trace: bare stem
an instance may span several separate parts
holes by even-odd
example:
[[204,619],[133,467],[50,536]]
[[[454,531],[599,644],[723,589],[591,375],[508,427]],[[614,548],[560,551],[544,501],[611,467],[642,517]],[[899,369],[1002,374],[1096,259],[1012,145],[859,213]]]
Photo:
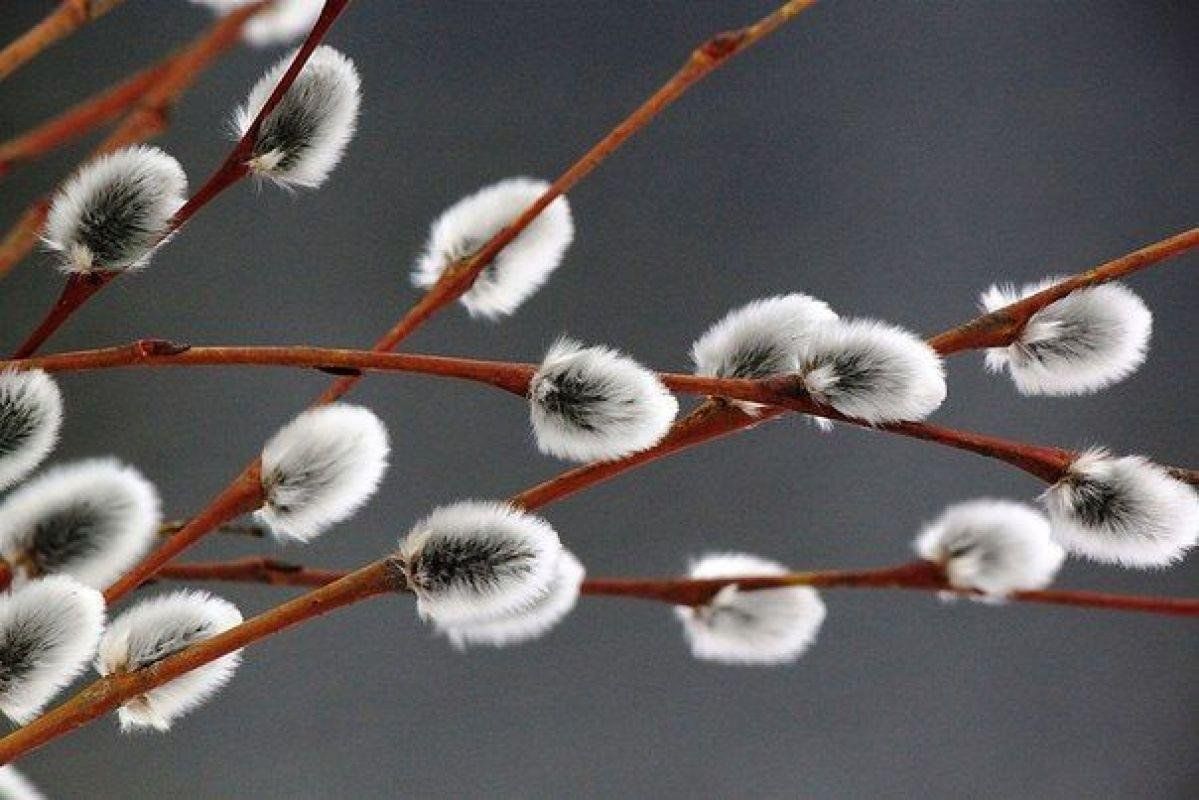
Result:
[[0,80],[4,79],[44,50],[119,5],[124,0],[61,0],[57,7],[33,27],[0,50]]
[[140,670],[112,675],[97,680],[57,707],[0,740],[0,763],[9,763],[24,754],[95,719],[127,702],[179,676],[253,643],[331,611],[381,594],[402,590],[404,586],[402,574],[391,560],[385,559],[367,565],[329,584],[269,610],[225,632],[180,651]]
[[[920,561],[891,567],[862,570],[830,570],[799,572],[776,576],[753,576],[700,579],[673,577],[627,578],[589,578],[582,583],[581,594],[588,596],[605,596],[653,600],[678,605],[702,606],[726,585],[735,584],[742,590],[752,591],[794,586],[809,586],[822,589],[850,588],[899,589],[945,592],[966,596],[980,596],[979,593],[950,587],[940,567],[930,562]],[[159,573],[159,578],[184,581],[208,581],[315,587],[324,586],[341,578],[347,573],[335,570],[316,569],[270,559],[257,557],[225,562],[200,562],[169,565]],[[1199,616],[1199,599],[1126,595],[1073,590],[1038,590],[1018,592],[1007,598],[1017,602],[1051,604],[1180,616]]]
[[[323,10],[311,33],[297,52],[288,68],[253,122],[221,165],[173,217],[164,237],[177,230],[220,193],[248,174],[247,158],[251,152],[265,116],[271,112],[294,82],[302,68],[349,0],[326,0]],[[161,103],[152,103],[134,113],[101,147],[103,152],[112,139],[129,139],[139,141],[160,131],[165,125]],[[110,276],[97,290],[88,294],[64,312],[59,311],[57,306],[50,311],[36,330],[17,351],[20,357],[30,355],[64,323],[83,304],[120,273],[106,273]],[[168,69],[168,74],[187,81],[193,73],[188,60],[182,60]],[[243,21],[260,8],[260,4],[236,11],[236,25],[228,30],[234,33],[240,30]],[[160,87],[154,94],[168,95],[168,90]]]
[[[236,43],[245,22],[265,4],[257,3],[236,10],[217,21],[166,64],[159,80],[143,94],[122,122],[92,153],[92,158],[151,138],[166,129],[169,110],[211,63]],[[29,253],[36,244],[50,208],[50,198],[44,197],[32,202],[0,244],[0,278],[6,274]]]
[[105,601],[111,605],[149,579],[163,566],[212,530],[237,517],[261,506],[264,495],[258,465],[252,465],[214,499],[201,513],[194,517],[131,570],[105,591]]
[[171,64],[179,56],[177,52],[95,95],[31,130],[0,145],[0,176],[7,174],[15,165],[32,160],[64,144],[121,115],[151,87],[161,79]]

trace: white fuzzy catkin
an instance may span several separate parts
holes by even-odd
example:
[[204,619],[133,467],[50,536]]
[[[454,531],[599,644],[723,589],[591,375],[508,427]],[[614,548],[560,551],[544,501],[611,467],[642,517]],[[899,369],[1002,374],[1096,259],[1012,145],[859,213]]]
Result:
[[[803,586],[749,591],[742,591],[733,583],[721,589],[706,605],[696,607],[680,606],[675,609],[695,658],[733,664],[771,665],[792,662],[805,652],[813,642],[826,616],[825,605],[813,588]],[[781,565],[749,554],[725,553],[707,555],[692,563],[689,573],[693,579],[781,575],[789,571]]]
[[417,597],[420,615],[444,628],[514,613],[526,609],[545,597],[554,581],[562,549],[557,533],[546,521],[504,503],[465,501],[437,509],[415,525],[398,549],[409,585]]
[[979,591],[989,596],[1001,598],[1014,592],[1040,589],[1052,583],[1065,558],[1065,551],[1052,539],[1048,520],[1038,511],[1025,505],[1008,501],[983,499],[950,506],[921,532],[914,542],[914,549],[921,558],[942,565],[951,586],[959,589]]
[[[318,187],[326,180],[343,156],[346,146],[355,133],[360,102],[360,79],[353,61],[331,47],[322,45],[315,50],[277,106],[267,115],[257,135],[248,165],[255,175],[268,178],[283,186]],[[234,123],[238,136],[244,136],[294,59],[294,52],[279,61],[253,87],[245,104],[236,111]]]
[[62,420],[62,398],[56,383],[42,370],[17,371],[5,370],[0,372],[0,490],[4,490],[22,480],[46,458],[56,443]]
[[[1027,395],[1074,395],[1096,392],[1131,375],[1145,361],[1152,329],[1152,314],[1138,295],[1124,285],[1110,283],[1077,290],[1032,315],[1018,339],[1009,346],[988,349],[985,361],[990,372],[1001,372],[1006,368],[1020,393]],[[981,295],[981,305],[988,312],[1007,306],[1058,282],[1051,278],[1016,290],[1012,285],[994,286]]]
[[170,220],[186,201],[187,179],[178,161],[158,148],[138,144],[100,156],[87,163],[65,182],[52,199],[43,235],[45,245],[60,256],[59,268],[64,272],[120,271],[145,267],[154,248],[168,233]]
[[0,768],[0,800],[46,800],[45,796],[14,767],[7,765]]
[[530,382],[529,393],[531,422],[538,449],[545,454],[581,462],[618,459],[653,446],[667,433],[678,411],[678,401],[653,372],[614,350],[600,346],[586,347],[568,338],[561,338],[551,348]]
[[265,445],[261,458],[265,502],[256,514],[278,536],[308,542],[331,526],[348,518],[373,495],[388,465],[389,443],[386,427],[369,409],[355,405],[337,403],[316,407],[304,412],[277,432]]
[[813,398],[848,416],[874,424],[922,420],[935,411],[944,401],[947,391],[943,365],[937,353],[920,338],[900,328],[876,320],[832,321],[815,329],[802,353],[800,368],[806,388]]
[[[100,640],[95,669],[102,675],[135,671],[149,666],[187,647],[233,628],[242,622],[241,612],[228,601],[201,591],[184,590],[140,602],[114,619]],[[122,730],[146,728],[166,731],[176,719],[205,702],[230,680],[240,662],[241,651],[237,650],[188,672],[126,702],[117,710]]]
[[49,576],[0,595],[0,710],[20,725],[32,719],[53,696],[83,671],[94,653],[104,624],[104,599],[99,592],[65,576]]
[[[797,373],[803,347],[814,330],[819,326],[837,320],[839,316],[822,301],[799,292],[756,300],[732,311],[713,325],[692,345],[691,353],[697,375],[724,378],[761,379],[776,375]],[[736,399],[735,404],[751,415],[758,413],[761,405]],[[827,420],[818,420],[818,424],[827,425]]]
[[[558,197],[548,206],[480,272],[472,287],[460,299],[471,315],[494,319],[511,314],[543,285],[560,263],[574,236],[574,228],[570,207],[565,197]],[[444,211],[432,224],[425,249],[414,267],[412,279],[415,286],[425,288],[433,286],[449,266],[473,254],[501,230],[512,223],[551,186],[543,180],[519,177],[503,180],[483,188],[459,201]]]
[[466,621],[441,628],[448,638],[458,649],[472,645],[486,645],[499,647],[522,643],[541,637],[559,623],[576,606],[585,571],[580,561],[568,551],[563,550],[559,556],[554,576],[545,594],[526,607],[498,615]]
[[0,506],[0,555],[12,566],[14,580],[21,581],[44,574],[63,573],[88,586],[104,589],[144,555],[154,539],[161,520],[159,498],[153,485],[136,469],[111,458],[99,458],[53,467],[18,488]]
[[1193,488],[1175,479],[1163,468],[1139,456],[1114,457],[1102,449],[1094,449],[1084,453],[1073,462],[1066,476],[1044,493],[1043,499],[1048,511],[1054,537],[1070,552],[1096,561],[1140,568],[1167,566],[1179,560],[1199,539],[1199,497]]

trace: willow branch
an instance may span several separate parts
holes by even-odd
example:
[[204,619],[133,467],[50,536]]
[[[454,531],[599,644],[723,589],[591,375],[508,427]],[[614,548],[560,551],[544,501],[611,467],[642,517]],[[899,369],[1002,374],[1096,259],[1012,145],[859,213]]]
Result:
[[[816,0],[791,0],[753,25],[719,34],[696,48],[682,67],[646,100],[557,178],[544,193],[509,225],[501,230],[469,257],[447,268],[438,281],[373,347],[378,351],[391,351],[427,320],[468,291],[480,273],[555,200],[569,191],[632,137],[693,86],[732,58],[760,41],[788,21],[815,4]],[[335,382],[320,398],[320,402],[332,402],[343,396],[361,380],[361,375],[348,375]]]
[[[1060,479],[1078,454],[1071,450],[1016,441],[922,422],[904,422],[874,425],[843,414],[811,398],[799,376],[787,375],[757,380],[716,378],[675,373],[659,373],[658,377],[672,391],[746,401],[769,407],[753,416],[720,401],[708,402],[677,424],[659,445],[618,461],[587,465],[513,498],[514,503],[531,509],[650,461],[773,418],[786,409],[860,427],[936,443],[1006,462],[1050,484]],[[275,366],[314,368],[330,371],[394,371],[460,379],[492,386],[525,398],[537,365],[413,354],[296,346],[282,347],[196,347],[160,340],[141,340],[125,346],[59,354],[0,363],[0,368],[39,368],[52,372],[128,367]],[[1199,484],[1199,472],[1170,466],[1172,474],[1188,483]]]
[[1199,246],[1199,228],[1192,228],[1081,273],[1072,276],[1028,297],[945,332],[929,340],[929,344],[940,353],[945,355],[962,350],[1006,346],[1016,340],[1032,316],[1038,311],[1077,290],[1117,280],[1173,257],[1187,252]]
[[[696,606],[705,604],[725,586],[735,584],[740,590],[751,591],[788,587],[901,589],[942,592],[968,597],[979,597],[981,593],[950,587],[942,569],[933,563],[921,561],[892,567],[863,570],[830,570],[799,572],[774,576],[753,576],[698,579],[675,577],[628,578],[589,578],[583,582],[580,593],[586,596],[606,596],[652,600],[678,605]],[[231,561],[170,564],[157,577],[170,580],[264,584],[283,586],[322,587],[344,577],[347,573],[335,570],[317,569],[261,557],[253,557]],[[1038,590],[1013,593],[1008,599],[1017,602],[1048,604],[1182,616],[1199,616],[1199,599],[1127,595],[1071,590]]]
[[[929,344],[942,355],[950,355],[970,349],[1006,346],[1016,341],[1031,315],[1083,286],[1092,286],[1112,281],[1199,247],[1199,228],[1192,228],[1076,275],[1070,276],[1041,292],[928,339]],[[698,444],[754,427],[766,418],[778,417],[780,406],[771,407],[758,416],[749,415],[732,405],[721,403],[715,409],[710,402],[676,423],[666,437],[654,447],[620,460],[588,464],[568,470],[525,490],[512,498],[511,502],[532,509],[569,496],[610,479],[628,470]],[[882,426],[878,428],[921,438],[940,437],[953,446],[941,427],[908,423],[898,426]],[[1065,451],[1049,448],[1044,468],[1019,455],[1021,469],[1030,464],[1044,473],[1038,477],[1053,478],[1055,465],[1062,465]],[[1167,467],[1173,477],[1199,487],[1199,471],[1175,467]],[[835,419],[826,409],[812,407],[803,409],[785,399],[784,406]],[[702,415],[708,435],[694,433],[692,416]],[[978,446],[974,451],[986,455],[987,442],[961,440],[963,450],[968,442]],[[998,322],[1006,319],[1023,319],[1019,327]],[[749,392],[758,392],[757,388],[741,386]],[[681,437],[686,446],[676,446]],[[988,331],[976,335],[970,331]]]
[[[468,268],[446,270],[451,279],[439,281],[407,314],[374,345],[374,352],[388,352],[467,288],[479,271],[518,235],[551,201],[576,183],[684,91],[729,58],[756,42],[815,1],[793,0],[759,22],[742,30],[717,36],[696,50],[686,66],[652,97],[557,180],[550,190],[511,226],[503,230],[464,263],[474,272],[467,277]],[[261,499],[248,484],[245,477],[259,475],[260,461],[256,459],[194,519],[106,592],[109,603],[133,590],[179,553],[247,505]],[[252,143],[259,123],[279,99],[305,58],[348,0],[327,0],[320,20],[242,141]],[[210,196],[228,181],[235,180],[252,145],[239,143],[240,155],[237,148],[204,186],[176,216],[176,223],[185,219]],[[352,389],[362,377],[361,373],[337,379],[316,403],[331,403]],[[447,287],[453,287],[457,294],[447,295]]]
[[[258,115],[221,165],[173,217],[164,238],[177,230],[220,193],[248,174],[247,159],[251,152],[265,116],[271,112],[294,82],[300,71],[349,0],[326,0],[321,16]],[[195,70],[191,60],[185,57],[170,67],[164,81],[148,94],[149,101],[137,109],[100,147],[100,152],[106,152],[133,141],[141,141],[160,132],[166,125],[165,111],[177,92],[172,84],[177,81],[185,86],[194,80]],[[22,358],[30,356],[80,308],[122,273],[115,271],[97,271],[69,276],[61,295],[37,327],[18,349],[13,357]],[[228,48],[236,39],[244,22],[266,4],[261,2],[230,13],[216,25],[226,38],[220,44],[222,50]],[[214,55],[205,51],[194,54],[197,59],[206,64]],[[0,273],[4,270],[4,252],[0,247]]]
[[33,27],[0,50],[0,81],[5,78],[46,49],[119,5],[124,0],[61,0],[57,7]]
[[[91,158],[152,138],[166,129],[170,110],[182,95],[216,59],[231,48],[238,41],[243,24],[266,4],[261,2],[235,10],[217,21],[167,62],[162,64],[163,71],[158,80],[143,94],[122,122],[91,154]],[[30,205],[0,243],[0,277],[4,276],[34,248],[49,212],[50,200],[44,196]]]
[[125,702],[192,670],[251,644],[341,607],[405,588],[402,573],[393,561],[385,559],[367,565],[329,584],[269,610],[209,639],[191,646],[140,670],[109,675],[94,682],[57,707],[0,740],[0,764],[4,764],[115,709]]
[[159,81],[179,54],[176,53],[108,88],[27,132],[0,144],[0,177],[17,165],[34,159],[122,115],[153,85]]

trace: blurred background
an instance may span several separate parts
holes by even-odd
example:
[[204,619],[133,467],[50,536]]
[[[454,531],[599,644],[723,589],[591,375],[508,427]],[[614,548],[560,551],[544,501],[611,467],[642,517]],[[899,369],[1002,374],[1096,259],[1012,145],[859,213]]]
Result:
[[[1199,795],[1199,629],[1184,620],[1029,606],[944,605],[927,595],[842,590],[826,594],[830,615],[816,646],[794,667],[729,668],[692,660],[669,608],[631,601],[588,599],[546,639],[513,650],[457,652],[418,622],[408,598],[382,599],[341,612],[254,648],[230,687],[166,735],[123,736],[105,719],[26,758],[21,767],[54,798],[751,797],[1193,798]],[[504,323],[473,321],[456,306],[408,342],[412,351],[535,361],[559,333],[619,347],[658,368],[687,369],[689,343],[727,310],[763,295],[798,290],[820,296],[844,314],[871,315],[932,334],[972,316],[980,289],[1083,269],[1194,225],[1199,156],[1199,8],[1187,2],[826,2],[701,84],[571,193],[578,239],[549,285]],[[419,297],[406,278],[435,214],[464,194],[507,175],[555,176],[671,74],[697,42],[768,12],[771,2],[354,3],[327,40],[359,63],[366,93],[359,134],[326,188],[292,195],[247,183],[218,198],[137,277],[117,282],[49,343],[48,352],[114,344],[149,335],[197,343],[368,345]],[[969,455],[854,429],[823,436],[797,420],[783,420],[640,470],[545,511],[593,575],[673,574],[708,549],[742,549],[804,568],[878,566],[908,559],[911,535],[946,504],[982,495],[1032,500],[1041,486],[1009,468]],[[114,453],[156,480],[172,517],[196,511],[328,382],[321,374],[263,368],[64,374],[68,416],[58,460]],[[214,537],[189,554],[204,559],[261,552],[318,566],[350,567],[380,556],[430,507],[460,498],[503,498],[566,467],[535,453],[521,402],[471,385],[393,375],[371,377],[353,396],[389,423],[395,462],[375,502],[307,548]],[[950,396],[938,421],[1058,446],[1103,445],[1195,466],[1199,258],[1191,254],[1133,280],[1156,314],[1154,349],[1139,374],[1098,396],[1076,399],[1021,399],[1006,379],[985,374],[978,353],[952,358]],[[164,53],[210,23],[206,11],[187,4],[131,0],[0,85],[0,138],[15,135]],[[284,51],[242,48],[217,63],[183,99],[161,144],[181,160],[197,186],[229,149],[228,117],[252,84]],[[39,252],[0,282],[0,347],[10,352],[53,300],[61,281]],[[1199,558],[1168,571],[1141,573],[1069,563],[1060,586],[1194,596]],[[0,226],[57,183],[95,143],[90,139],[14,172],[0,183]],[[40,18],[52,3],[10,0],[0,15],[0,39],[8,40]],[[212,586],[251,614],[284,600],[290,589]]]

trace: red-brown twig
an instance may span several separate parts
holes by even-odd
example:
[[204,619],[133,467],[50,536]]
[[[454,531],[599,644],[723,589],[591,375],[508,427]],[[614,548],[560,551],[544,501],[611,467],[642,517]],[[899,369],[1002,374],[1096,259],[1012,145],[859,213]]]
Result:
[[[92,153],[93,157],[152,138],[166,128],[169,111],[179,98],[214,60],[235,44],[246,21],[266,4],[259,2],[236,10],[217,21],[170,60],[162,64],[163,72],[159,79],[138,99],[136,105],[113,131]],[[33,202],[0,242],[0,277],[4,276],[34,248],[49,212],[50,200],[45,197]]]
[[0,50],[0,81],[47,48],[119,5],[124,0],[61,0],[57,7],[33,27]]
[[[269,561],[253,565],[180,565],[172,568],[182,578],[246,580],[275,583],[318,585],[314,590],[259,615],[230,630],[181,651],[143,669],[99,679],[56,708],[0,740],[0,763],[6,763],[119,707],[123,703],[215,659],[332,610],[379,595],[407,591],[400,563],[384,558],[347,574],[269,566]],[[734,582],[748,591],[791,586],[878,588],[949,591],[939,567],[925,562],[875,570],[795,573],[786,576],[729,578],[709,580],[673,579],[591,579],[582,586],[585,594],[647,599],[679,605],[701,605],[724,586]],[[1085,592],[1042,591],[1016,593],[1012,600],[1193,617],[1199,615],[1199,601],[1185,598],[1133,597]]]
[[97,680],[54,709],[0,740],[0,763],[9,763],[23,754],[89,722],[159,685],[241,648],[333,610],[371,597],[400,590],[404,587],[402,573],[389,558],[372,563],[329,584],[267,611],[225,632],[189,647],[140,670],[116,674]]
[[[177,230],[220,193],[247,175],[249,170],[247,162],[264,119],[276,106],[293,83],[310,56],[350,0],[327,0],[317,22],[257,116],[220,166],[174,216],[164,237]],[[83,305],[122,273],[97,269],[94,273],[70,276],[59,299],[37,327],[16,351],[14,358],[24,358],[30,356]],[[124,138],[139,141],[161,130],[166,121],[161,115],[164,104],[153,103],[133,115],[114,135],[122,134]],[[237,34],[246,18],[261,8],[260,4],[231,13],[222,23],[229,24],[229,18],[233,18],[232,33]],[[168,69],[168,74],[189,75],[190,65],[186,62],[178,62]],[[107,141],[100,149],[106,153],[109,149]]]
[[[569,473],[577,484],[555,483],[552,492],[537,486],[512,501],[529,509],[641,464],[776,416],[782,408],[866,428],[916,438],[1004,461],[1050,483],[1058,481],[1077,454],[1061,448],[1034,445],[927,423],[909,422],[873,425],[847,416],[810,398],[797,375],[758,380],[725,379],[661,372],[662,383],[674,391],[747,401],[773,407],[753,417],[719,402],[709,402],[685,419],[658,446],[621,460],[586,467]],[[537,367],[533,364],[497,362],[413,354],[400,354],[307,347],[190,347],[160,340],[143,340],[127,346],[46,356],[19,361],[0,362],[0,367],[37,367],[51,371],[131,367],[270,365],[342,370],[397,371],[462,379],[489,385],[521,397],[527,395],[530,379]],[[1195,483],[1199,475],[1180,468],[1171,468],[1182,478]]]
[[[467,289],[480,270],[517,236],[552,200],[575,184],[688,88],[729,58],[756,42],[802,10],[814,4],[814,0],[792,0],[759,22],[742,30],[717,36],[696,50],[686,65],[646,102],[565,172],[538,201],[510,226],[502,230],[470,258],[446,272],[454,277],[440,281],[391,329],[375,344],[373,351],[382,353],[393,349],[422,324]],[[234,495],[249,501],[248,488],[242,496],[232,483],[177,536],[187,547],[205,534],[202,524],[215,525],[227,519],[211,512],[214,503]],[[135,571],[134,577],[127,576],[110,590],[109,600],[123,595],[151,576],[166,561],[155,551]],[[360,373],[339,378],[317,400],[318,404],[335,401],[353,388],[362,377]],[[231,156],[208,183],[217,187],[229,178],[222,176],[226,169],[244,168],[245,153],[238,157]],[[257,459],[242,471],[242,476],[259,473],[260,463]],[[163,545],[174,556],[183,549],[172,544],[173,538]],[[328,0],[321,21],[325,20],[337,0]],[[256,128],[252,125],[243,141],[251,140]],[[319,20],[309,42],[322,30]],[[259,119],[271,108],[269,100]],[[205,194],[202,188],[193,201]],[[186,206],[178,216],[185,218]],[[302,48],[295,61],[305,54]]]
[[[929,562],[921,561],[894,567],[863,570],[825,570],[793,573],[775,576],[755,576],[700,579],[670,577],[656,578],[589,578],[582,583],[581,594],[585,596],[607,596],[653,600],[678,605],[704,605],[723,587],[733,584],[746,591],[788,587],[905,589],[944,592],[970,597],[979,593],[950,587],[941,568]],[[161,570],[158,577],[171,580],[249,583],[289,586],[320,587],[345,577],[345,571],[317,569],[261,557],[251,557],[225,562],[203,562],[172,564]],[[1038,590],[1017,592],[1008,598],[1014,601],[1181,616],[1199,616],[1199,599],[1126,595],[1073,590]]]
[[44,123],[21,135],[0,144],[0,176],[6,175],[16,165],[30,161],[124,114],[148,89],[159,81],[179,54],[175,53],[93,96]]
[[[977,318],[929,339],[930,345],[944,356],[970,349],[1005,346],[1015,341],[1032,314],[1079,288],[1111,281],[1199,247],[1199,228],[1192,228],[1068,278],[1016,303]],[[689,447],[756,426],[762,418],[749,415],[729,404],[723,403],[716,408],[707,403],[692,414],[703,414],[710,436],[692,435],[690,417],[679,420],[659,445],[621,460],[588,464],[565,471],[514,496],[511,501],[527,508],[536,508],[576,493],[631,469],[682,449],[676,445],[676,436],[684,437]],[[931,438],[946,429],[928,425],[916,427],[910,424],[880,427],[920,438]],[[1169,471],[1177,478],[1199,486],[1199,471],[1170,467]],[[1046,453],[1049,467],[1041,477],[1052,478],[1055,464],[1062,464],[1064,451]],[[981,455],[988,443],[976,440]],[[794,410],[802,410],[797,402],[788,404]],[[1036,463],[1025,459],[1020,467]],[[778,408],[773,408],[769,416],[777,416]],[[1004,321],[1021,320],[1019,326]],[[946,444],[957,446],[947,439]]]
[[[146,690],[243,646],[324,611],[395,587],[397,579],[394,565],[384,559],[338,581],[267,612],[201,644],[194,645],[146,669],[102,679],[47,714],[0,740],[0,763],[7,763],[20,755],[86,723]],[[376,344],[376,351],[391,350],[432,315],[466,291],[478,273],[551,202],[575,184],[690,87],[732,57],[752,45],[812,4],[816,0],[791,0],[759,22],[741,30],[717,36],[697,49],[683,68],[646,102],[553,184],[548,192],[510,226],[501,231],[471,258],[453,268]],[[361,376],[347,376],[335,382],[317,402],[332,402],[349,391]]]

